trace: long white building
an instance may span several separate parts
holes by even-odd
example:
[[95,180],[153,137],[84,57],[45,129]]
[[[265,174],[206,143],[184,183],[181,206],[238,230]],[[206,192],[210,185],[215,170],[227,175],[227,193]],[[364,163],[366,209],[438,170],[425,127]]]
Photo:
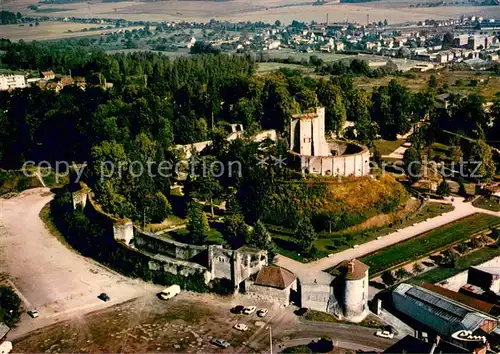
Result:
[[23,88],[27,87],[26,80],[24,75],[0,75],[0,90],[3,91],[11,89],[22,88]]

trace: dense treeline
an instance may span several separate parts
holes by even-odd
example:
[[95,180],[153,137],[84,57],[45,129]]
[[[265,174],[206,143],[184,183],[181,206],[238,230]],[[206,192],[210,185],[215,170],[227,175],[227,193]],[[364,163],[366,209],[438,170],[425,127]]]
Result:
[[16,13],[18,14],[4,10],[0,11],[0,25],[12,24],[16,24],[22,20],[22,16],[20,12]]

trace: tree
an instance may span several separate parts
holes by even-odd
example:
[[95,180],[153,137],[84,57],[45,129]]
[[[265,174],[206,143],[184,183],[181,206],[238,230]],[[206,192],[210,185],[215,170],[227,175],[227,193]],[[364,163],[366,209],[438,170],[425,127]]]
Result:
[[411,126],[410,119],[413,112],[413,98],[408,89],[401,86],[395,80],[391,80],[388,86],[382,86],[372,92],[372,105],[371,114],[372,120],[378,124],[381,136],[386,139],[391,140],[395,140],[398,134],[405,134],[410,130]]
[[224,240],[229,244],[232,249],[237,249],[244,245],[245,242],[248,237],[248,227],[245,222],[242,214],[234,214],[225,216],[224,221]]
[[436,191],[437,194],[443,196],[449,196],[450,192],[451,192],[449,184],[448,184],[444,178],[443,178]]
[[384,272],[381,277],[383,282],[388,286],[392,286],[396,281],[392,271],[388,270]]
[[443,49],[453,48],[451,47],[453,47],[454,35],[454,34],[450,32],[446,32],[443,37],[443,41],[442,45]]
[[188,220],[187,229],[189,232],[189,236],[192,242],[196,244],[204,244],[208,235],[209,230],[210,230],[207,218],[202,208],[198,203],[193,202],[189,205],[187,214]]
[[259,220],[255,224],[252,231],[249,235],[247,242],[248,246],[252,247],[266,250],[270,248],[272,243],[272,239],[271,235],[267,230],[264,224]]
[[411,147],[404,152],[403,159],[404,168],[409,180],[413,182],[420,180],[420,175],[422,166],[419,155],[415,148]]
[[[483,139],[479,139],[476,144],[474,144],[471,151],[471,155],[469,159],[470,163],[471,177],[480,179],[488,181],[496,174],[496,164],[493,158],[492,149]],[[475,171],[476,168],[479,163],[479,168]],[[472,175],[473,171],[475,175]]]
[[145,209],[144,207],[145,215],[145,222],[160,223],[172,212],[172,208],[168,200],[163,193],[159,192],[159,191],[152,195],[147,195],[145,199]]
[[394,274],[400,280],[404,279],[410,276],[411,274],[403,267],[401,267],[396,270]]
[[320,80],[316,89],[319,103],[325,107],[325,130],[339,134],[340,134],[345,122],[347,118],[347,112],[343,100],[342,92],[339,87],[330,82]]
[[417,262],[415,263],[414,263],[412,267],[412,271],[414,274],[418,274],[422,272],[424,269],[422,265],[420,264],[422,263]]
[[276,20],[274,24],[276,27],[280,27],[281,26],[281,22],[278,20]]
[[312,224],[309,216],[303,214],[298,222],[294,233],[294,237],[302,252],[309,254],[314,250],[314,243],[317,239],[317,235]]
[[384,19],[384,26],[388,26],[388,22],[387,19]]
[[434,89],[438,87],[438,84],[436,76],[433,74],[431,74],[431,75],[428,82],[428,87]]
[[10,327],[15,327],[20,318],[21,314],[21,301],[17,294],[9,287],[5,286],[0,286],[0,322],[4,323]]

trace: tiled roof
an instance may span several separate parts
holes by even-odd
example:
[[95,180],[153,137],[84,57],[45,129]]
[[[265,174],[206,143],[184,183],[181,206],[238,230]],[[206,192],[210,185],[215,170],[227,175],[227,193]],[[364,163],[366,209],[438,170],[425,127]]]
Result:
[[294,282],[296,278],[295,274],[284,268],[277,266],[272,265],[263,267],[258,273],[256,278],[255,285],[265,286],[272,287],[280,289],[284,289]]
[[346,260],[342,262],[336,267],[344,277],[348,280],[359,280],[365,277],[369,267],[357,259],[351,260]]
[[450,290],[442,287],[427,283],[420,285],[426,289],[444,296],[448,298],[485,313],[489,313],[494,306],[494,305],[484,301],[476,299],[470,296],[456,292]]

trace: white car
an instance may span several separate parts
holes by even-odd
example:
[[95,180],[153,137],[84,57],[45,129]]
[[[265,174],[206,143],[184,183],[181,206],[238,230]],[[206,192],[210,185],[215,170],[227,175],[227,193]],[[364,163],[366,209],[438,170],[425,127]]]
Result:
[[375,334],[376,336],[384,338],[393,339],[394,335],[394,334],[388,331],[377,331]]
[[234,324],[233,328],[238,330],[241,331],[246,331],[248,330],[248,326],[247,325],[242,323],[239,323],[235,325]]
[[31,310],[27,312],[30,317],[34,318],[38,318],[39,316],[39,314],[37,310]]
[[256,311],[256,306],[248,306],[250,307],[245,307],[243,311],[243,314],[249,315]]
[[268,313],[270,311],[266,308],[264,308],[257,311],[257,316],[261,317],[265,317]]

